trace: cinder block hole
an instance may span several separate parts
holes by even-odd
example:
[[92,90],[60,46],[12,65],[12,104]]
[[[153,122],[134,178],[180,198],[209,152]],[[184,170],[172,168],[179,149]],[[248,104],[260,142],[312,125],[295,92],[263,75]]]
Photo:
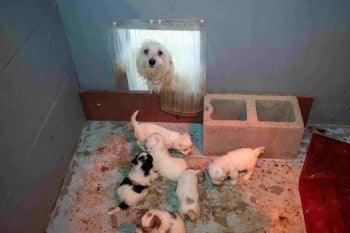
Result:
[[247,119],[247,115],[246,104],[245,100],[234,100],[218,99],[214,99],[210,101],[210,102],[213,107],[213,112],[211,115],[211,119],[216,120],[233,120],[244,121]]
[[291,102],[286,101],[266,100],[256,100],[256,104],[257,116],[259,121],[280,122],[293,122],[295,121],[295,117]]

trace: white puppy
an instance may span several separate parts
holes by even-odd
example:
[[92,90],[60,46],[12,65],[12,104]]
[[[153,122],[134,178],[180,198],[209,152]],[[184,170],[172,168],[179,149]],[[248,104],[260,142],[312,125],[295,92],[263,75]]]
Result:
[[151,92],[158,94],[160,93],[163,87],[169,85],[177,76],[174,75],[174,69],[173,64],[170,53],[165,49],[163,45],[155,41],[145,41],[139,50],[136,61],[138,73],[147,80],[147,84]]
[[153,162],[155,170],[159,173],[159,175],[163,177],[172,181],[176,181],[180,174],[181,174],[188,169],[188,165],[184,158],[180,158],[171,156],[166,146],[164,137],[161,134],[155,133],[149,136],[146,141],[146,147],[148,148],[148,152],[152,155],[154,161]]
[[153,164],[153,159],[151,155],[147,153],[141,153],[132,161],[133,167],[131,171],[128,176],[124,178],[122,182],[118,188],[117,191],[118,196],[121,202],[118,207],[108,212],[109,215],[116,213],[122,210],[128,209],[131,206],[135,206],[139,202],[144,199],[144,198],[148,192],[148,188],[151,182],[157,178],[158,174],[154,171]]
[[180,175],[178,179],[177,187],[176,192],[179,204],[179,213],[182,218],[185,218],[186,215],[193,221],[197,219],[199,217],[200,213],[200,209],[198,201],[199,200],[198,187],[197,188],[198,183],[197,174],[201,174],[201,171],[197,170],[197,171],[190,169]]
[[151,209],[143,213],[137,224],[136,233],[185,233],[186,231],[185,225],[183,221],[178,214],[172,212],[153,209]]
[[242,148],[232,151],[228,152],[227,154],[216,159],[209,165],[209,175],[211,178],[213,183],[218,185],[219,184],[228,177],[232,178],[231,179],[231,184],[235,185],[237,183],[237,179],[239,172],[247,171],[243,178],[244,180],[248,180],[252,174],[254,170],[257,160],[258,156],[262,153],[264,153],[265,147],[259,147],[254,149],[248,148]]
[[137,140],[137,144],[143,149],[145,148],[141,147],[145,144],[145,140],[153,133],[157,133],[161,134],[164,138],[165,147],[168,149],[170,148],[175,149],[181,152],[182,154],[187,155],[191,152],[192,145],[191,136],[187,133],[181,133],[174,131],[168,129],[158,125],[151,123],[140,123],[136,121],[136,117],[138,113],[138,110],[132,114],[131,119],[131,124],[134,130],[134,135]]

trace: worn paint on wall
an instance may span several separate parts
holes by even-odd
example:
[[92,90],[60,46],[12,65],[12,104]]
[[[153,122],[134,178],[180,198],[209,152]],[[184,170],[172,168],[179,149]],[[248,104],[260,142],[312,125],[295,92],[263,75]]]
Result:
[[58,3],[62,19],[72,52],[82,89],[114,89],[115,86],[109,52],[106,22],[116,19],[120,20],[135,19],[175,19],[198,18],[205,20],[207,36],[207,92],[243,92],[276,93],[307,94],[315,96],[314,106],[310,116],[310,122],[349,122],[350,110],[350,93],[346,90],[350,83],[350,67],[346,64],[350,57],[350,3],[346,0],[278,1],[261,1],[257,0],[245,1],[212,1],[208,0],[176,1],[172,0],[160,1],[121,1],[103,0],[98,2],[90,0],[84,1],[59,0]]

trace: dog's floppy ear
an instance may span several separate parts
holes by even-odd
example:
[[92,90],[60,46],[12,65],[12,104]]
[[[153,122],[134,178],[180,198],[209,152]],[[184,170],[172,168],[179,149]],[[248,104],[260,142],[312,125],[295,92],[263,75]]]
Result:
[[153,167],[153,162],[152,162],[153,160],[151,156],[149,157],[145,160],[144,159],[141,167],[141,169],[142,169],[145,176],[148,176],[150,172],[150,171]]
[[184,136],[186,139],[187,140],[190,142],[191,142],[192,136],[186,132],[185,131]]
[[146,209],[140,209],[137,214],[139,218],[142,218],[144,215],[146,213],[150,210]]
[[204,173],[200,170],[192,169],[196,175],[201,175]]
[[137,156],[135,156],[135,157],[132,161],[131,160],[132,164],[137,165],[138,164],[137,160]]
[[157,144],[160,142],[159,135],[155,135],[157,136],[153,137],[154,143]]
[[153,134],[151,134],[146,140],[146,145],[147,145],[151,148],[158,144],[159,144],[160,140],[159,136],[160,136],[159,134],[155,133]]
[[138,156],[137,159],[139,162],[144,162],[145,160],[144,156]]
[[159,229],[161,225],[161,221],[160,218],[156,215],[154,215],[150,221],[150,223],[149,227],[153,229],[154,228]]
[[147,159],[151,164],[153,162],[153,158],[148,152],[147,154],[146,157],[147,155]]

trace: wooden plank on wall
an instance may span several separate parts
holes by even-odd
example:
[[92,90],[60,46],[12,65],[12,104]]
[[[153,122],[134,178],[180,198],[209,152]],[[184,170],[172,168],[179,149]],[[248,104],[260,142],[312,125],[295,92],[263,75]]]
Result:
[[[101,120],[124,121],[129,121],[132,113],[136,110],[140,110],[138,117],[138,120],[143,121],[185,123],[189,122],[196,123],[203,123],[202,113],[197,117],[180,117],[165,112],[160,109],[160,100],[158,96],[152,95],[145,91],[116,91],[94,90],[86,90],[80,91],[80,95],[87,120]],[[311,109],[313,97],[311,96],[297,96],[300,106],[304,123],[307,122],[308,116]]]
[[87,120],[101,120],[124,121],[129,121],[132,113],[137,110],[140,110],[139,114],[137,119],[141,121],[168,122],[186,123],[190,122],[195,123],[202,123],[202,114],[197,117],[186,117],[178,116],[165,112],[160,109],[160,98],[156,95],[152,95],[148,92],[144,91],[97,91],[80,91],[80,95]]

